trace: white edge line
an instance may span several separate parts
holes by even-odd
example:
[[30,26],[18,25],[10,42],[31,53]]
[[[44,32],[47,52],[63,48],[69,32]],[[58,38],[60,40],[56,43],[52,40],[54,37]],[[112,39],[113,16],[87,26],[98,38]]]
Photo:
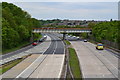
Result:
[[[59,79],[61,75],[63,67],[65,56],[65,44],[63,42],[62,40],[62,42],[64,46],[64,53],[62,63],[61,68],[59,73],[58,78]],[[60,39],[59,36],[58,38]]]
[[[104,60],[105,58],[107,62],[111,64],[114,68],[118,70],[119,73],[120,71],[119,72],[118,68],[115,67],[104,55],[103,58],[104,56]],[[89,42],[89,43],[95,45],[93,43]],[[114,55],[109,54],[112,56],[114,56]],[[97,54],[101,56],[103,55]],[[107,50],[106,49],[106,51],[107,51]],[[108,53],[109,53],[109,52],[108,51]],[[116,58],[117,57],[115,57],[115,58]]]
[[[15,78],[18,78],[30,67],[42,56],[40,55],[34,62],[23,71]],[[47,50],[50,46],[49,44],[49,46],[42,54],[46,51],[47,51]],[[50,42],[50,44],[51,44],[51,43]]]
[[[39,74],[37,75],[37,78],[38,78]],[[49,46],[51,45],[51,42]],[[48,47],[48,48],[50,48]],[[43,70],[43,69],[42,69]],[[39,72],[38,72],[39,73]]]
[[[56,42],[56,46],[54,51],[53,52],[53,56],[57,48],[57,44],[58,44],[56,40],[55,44]],[[54,39],[55,39],[55,38],[54,37]]]
[[[77,51],[73,45],[74,50],[75,49],[79,62],[79,64],[81,72],[83,78],[86,78],[85,74],[83,72],[83,68],[81,64],[80,56],[78,55]],[[70,40],[70,42],[72,46],[72,42]],[[80,43],[81,43],[81,42],[80,41]]]

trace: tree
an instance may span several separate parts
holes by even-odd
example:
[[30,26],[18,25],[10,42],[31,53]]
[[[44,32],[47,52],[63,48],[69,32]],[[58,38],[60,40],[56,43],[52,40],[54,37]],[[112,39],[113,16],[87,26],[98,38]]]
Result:
[[28,39],[30,39],[33,26],[34,27],[39,27],[40,25],[40,24],[39,20],[35,19],[36,18],[31,18],[30,14],[25,11],[24,11],[19,7],[18,7],[15,5],[11,3],[3,2],[2,3],[2,40],[3,44],[2,45],[4,50],[6,49],[10,49],[15,47],[21,45],[21,43],[27,42],[31,41]]

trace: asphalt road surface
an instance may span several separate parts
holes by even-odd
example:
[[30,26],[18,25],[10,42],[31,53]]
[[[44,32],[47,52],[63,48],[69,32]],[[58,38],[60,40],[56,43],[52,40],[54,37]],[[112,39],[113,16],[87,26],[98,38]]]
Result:
[[71,41],[72,45],[75,49],[77,53],[79,60],[82,73],[84,79],[90,80],[88,79],[91,78],[96,78],[96,79],[100,78],[110,80],[108,79],[113,80],[111,79],[115,80],[116,77],[116,80],[117,80],[118,76],[119,73],[120,75],[120,70],[118,68],[118,62],[119,58],[115,56],[115,55],[108,51],[104,49],[105,50],[96,50],[95,45],[96,47],[96,45],[89,42],[77,41]]
[[[22,57],[30,54],[39,53],[43,53],[46,48],[48,45],[45,44],[48,44],[43,42],[41,43],[41,42],[37,44],[39,45],[36,46],[32,46],[32,44],[22,48],[16,51],[12,52],[2,55],[0,55],[1,59],[0,57],[0,65],[8,62]],[[38,48],[41,47],[40,49]],[[43,34],[42,33],[42,35],[43,35]]]
[[[31,63],[27,68],[22,71],[17,75],[14,77],[12,78],[26,78],[31,80],[33,78],[60,78],[63,65],[64,61],[65,54],[63,53],[65,53],[64,44],[59,38],[51,34],[48,34],[48,35],[51,39],[51,44],[50,45],[48,49],[43,53],[38,56],[35,61]],[[4,74],[4,79],[5,78],[6,78],[5,76],[8,76]],[[50,40],[45,41],[48,42],[50,41]],[[37,54],[39,54],[38,52]],[[13,70],[12,68],[11,70]]]

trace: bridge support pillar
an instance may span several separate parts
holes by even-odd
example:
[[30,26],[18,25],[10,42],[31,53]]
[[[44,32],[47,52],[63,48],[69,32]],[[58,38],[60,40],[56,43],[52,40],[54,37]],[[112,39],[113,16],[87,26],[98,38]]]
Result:
[[67,33],[63,33],[63,40],[65,40],[66,34]]
[[33,40],[34,36],[33,38],[34,33],[31,34],[30,43],[33,43]]

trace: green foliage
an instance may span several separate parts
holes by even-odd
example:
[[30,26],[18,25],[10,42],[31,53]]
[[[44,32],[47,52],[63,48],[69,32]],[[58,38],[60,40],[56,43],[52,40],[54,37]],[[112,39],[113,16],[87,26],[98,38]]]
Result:
[[4,73],[19,63],[24,59],[22,58],[23,59],[18,59],[14,61],[13,61],[10,63],[9,63],[5,66],[0,67],[0,74],[3,74]]
[[71,45],[71,44],[68,40],[64,40],[67,45]]
[[43,36],[41,34],[33,34],[34,36],[34,41],[40,40],[39,39]]
[[72,48],[68,48],[69,50],[69,62],[71,70],[73,74],[74,78],[79,78],[79,80],[82,80],[82,77],[79,64],[79,61],[76,54],[75,50]]
[[[29,38],[30,35],[28,29],[24,26],[23,25],[18,26],[16,30],[18,32],[21,39],[21,41],[27,40]],[[22,37],[22,38],[21,37]]]
[[80,36],[85,39],[88,38],[88,34],[86,33],[81,33]]
[[32,28],[37,27],[41,26],[40,25],[40,24],[39,20],[35,19],[36,18],[31,18],[30,14],[25,11],[24,11],[20,8],[13,4],[12,3],[2,2],[2,44],[3,50],[8,49],[10,49],[18,46],[22,43],[25,42],[29,42],[30,40]]
[[93,36],[97,39],[96,40],[100,42],[100,41],[104,40],[108,40],[114,42],[118,42],[118,32],[120,32],[120,29],[118,29],[118,23],[120,23],[119,21],[112,21],[110,22],[102,22],[98,24],[95,25],[92,29]]
[[89,29],[90,28],[91,28],[95,26],[95,23],[91,22],[88,24]]

